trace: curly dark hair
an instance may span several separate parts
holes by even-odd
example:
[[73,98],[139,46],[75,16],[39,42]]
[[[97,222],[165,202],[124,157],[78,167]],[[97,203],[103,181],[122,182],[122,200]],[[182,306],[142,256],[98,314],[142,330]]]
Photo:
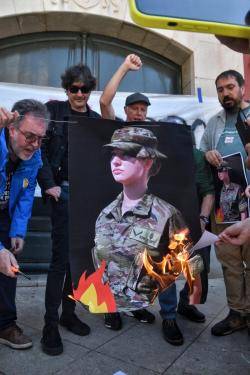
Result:
[[238,72],[234,70],[228,70],[223,72],[218,75],[215,81],[215,85],[217,86],[217,83],[219,79],[224,79],[230,77],[234,77],[235,79],[238,83],[240,87],[244,86],[245,82],[243,76]]
[[77,81],[83,82],[85,86],[89,88],[89,92],[96,88],[96,79],[92,74],[88,66],[80,63],[79,64],[69,67],[61,76],[61,83],[62,87],[66,90],[75,82],[79,82]]

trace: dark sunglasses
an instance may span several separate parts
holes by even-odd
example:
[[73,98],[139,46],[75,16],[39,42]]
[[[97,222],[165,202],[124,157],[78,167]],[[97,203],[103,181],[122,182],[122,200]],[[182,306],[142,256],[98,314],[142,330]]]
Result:
[[33,133],[27,132],[23,132],[20,128],[16,128],[17,132],[18,131],[25,137],[26,143],[31,144],[35,142],[36,142],[40,145],[41,143],[47,139],[47,137],[45,136],[42,137],[37,135]]
[[79,92],[79,89],[83,95],[83,93],[88,93],[92,90],[87,86],[83,86],[81,87],[75,86],[74,85],[72,86],[68,89],[70,92],[70,93],[75,94]]

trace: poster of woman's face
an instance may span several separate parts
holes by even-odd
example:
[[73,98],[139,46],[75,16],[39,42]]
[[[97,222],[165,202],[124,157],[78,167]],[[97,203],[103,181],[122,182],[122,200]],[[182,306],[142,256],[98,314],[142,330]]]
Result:
[[249,216],[249,203],[245,194],[245,190],[247,185],[247,180],[245,172],[243,159],[240,153],[236,153],[223,157],[223,161],[219,167],[217,167],[215,179],[215,189],[216,193],[215,198],[215,221],[219,224],[224,224],[237,222],[243,220]]
[[[138,208],[138,218],[128,213],[126,220],[122,218],[114,224],[112,220],[116,216],[117,210],[110,208],[119,197],[123,187],[132,177],[138,179],[138,174],[142,173],[142,164],[146,169],[146,162],[140,163],[133,157],[133,162],[137,161],[132,167],[131,160],[125,158],[117,167],[118,151],[105,152],[103,145],[109,144],[112,136],[116,130],[125,128],[123,122],[98,119],[90,119],[82,117],[77,124],[69,128],[69,169],[70,191],[69,216],[70,262],[74,293],[73,297],[84,304],[90,306],[89,297],[95,296],[96,301],[95,308],[89,307],[91,312],[107,312],[122,311],[141,308],[151,303],[158,291],[155,284],[144,273],[142,257],[137,258],[131,251],[144,253],[145,248],[150,248],[152,258],[159,255],[160,259],[156,258],[157,266],[168,251],[168,240],[161,242],[161,233],[159,225],[163,225],[164,234],[170,232],[170,228],[176,228],[171,224],[177,221],[177,215],[172,214],[170,220],[164,210],[169,204],[180,212],[189,231],[191,242],[196,243],[200,237],[199,209],[194,176],[195,169],[191,136],[189,128],[183,125],[178,126],[164,123],[155,124],[141,123],[136,125],[151,131],[158,140],[157,150],[161,151],[168,158],[163,160],[159,173],[150,177],[148,192],[144,206],[145,214],[141,211],[141,205],[135,206],[135,212]],[[172,266],[172,275],[173,282],[180,270]],[[103,311],[105,294],[110,304],[108,310]],[[115,300],[115,309],[112,297],[108,292],[108,285],[112,289],[112,293]],[[150,214],[157,223],[157,231],[153,226]],[[160,213],[163,220],[156,220]],[[149,198],[152,202],[149,210]],[[159,247],[160,254],[155,254]],[[154,203],[159,200],[161,205]],[[179,229],[173,232],[179,234]],[[101,284],[102,279],[106,285]],[[110,212],[106,211],[109,206]]]

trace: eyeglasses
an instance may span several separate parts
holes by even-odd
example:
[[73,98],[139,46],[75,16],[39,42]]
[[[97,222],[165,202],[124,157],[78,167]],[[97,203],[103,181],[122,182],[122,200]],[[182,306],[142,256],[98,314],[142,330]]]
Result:
[[16,128],[17,132],[18,131],[24,136],[27,143],[30,144],[37,142],[40,146],[42,142],[48,138],[44,136],[39,136],[33,133],[29,132],[23,132],[20,128]]
[[83,93],[88,93],[92,90],[87,86],[80,86],[82,87],[74,86],[75,85],[71,86],[68,90],[71,92],[69,93],[75,94],[79,92],[79,89],[83,95]]

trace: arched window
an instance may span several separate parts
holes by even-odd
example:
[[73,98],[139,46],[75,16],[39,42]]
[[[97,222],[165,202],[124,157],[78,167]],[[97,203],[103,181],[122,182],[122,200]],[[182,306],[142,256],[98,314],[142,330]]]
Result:
[[54,33],[40,33],[8,38],[0,41],[0,61],[1,65],[0,76],[0,81],[5,82],[31,84],[35,85],[60,87],[60,75],[66,68],[79,62],[87,64],[97,78],[97,90],[102,90],[120,64],[129,53],[137,53],[143,59],[143,68],[135,74],[131,73],[127,75],[119,88],[120,91],[139,91],[153,93],[181,94],[181,73],[180,66],[146,49],[115,39],[96,35],[58,32]]

